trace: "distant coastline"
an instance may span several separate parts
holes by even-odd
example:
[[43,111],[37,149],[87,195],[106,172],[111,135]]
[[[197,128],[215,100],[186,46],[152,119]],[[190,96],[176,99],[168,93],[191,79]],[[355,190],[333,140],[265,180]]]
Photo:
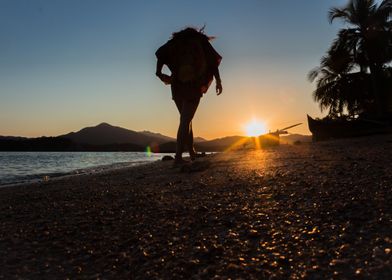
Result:
[[89,144],[77,143],[69,139],[61,137],[40,137],[38,138],[12,139],[0,139],[0,151],[37,151],[47,152],[51,151],[56,152],[77,152],[106,151],[110,152],[119,151],[123,151],[140,152],[145,151],[146,148],[141,146],[130,143],[128,144],[118,144],[96,145]]
[[[106,123],[102,123],[96,126],[84,128],[77,132],[72,132],[67,134],[54,137],[46,137],[30,138],[7,136],[0,136],[0,151],[37,151],[47,152],[51,151],[56,152],[116,152],[120,151],[125,152],[142,152],[147,151],[157,153],[168,153],[175,152],[176,147],[176,143],[174,138],[160,134],[146,131],[138,132],[115,126]],[[221,138],[209,140],[197,137],[195,145],[198,150],[202,152],[216,152],[223,151],[237,142],[247,138],[243,136],[229,136]],[[294,134],[284,137],[283,143],[288,143],[297,141],[306,142],[310,142],[310,136]]]

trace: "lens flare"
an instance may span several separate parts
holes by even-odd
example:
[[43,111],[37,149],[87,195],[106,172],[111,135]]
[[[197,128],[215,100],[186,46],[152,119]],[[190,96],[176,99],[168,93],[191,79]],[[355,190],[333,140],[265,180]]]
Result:
[[267,133],[267,129],[265,124],[255,119],[245,125],[245,131],[247,136],[252,137],[260,136],[261,135]]
[[151,157],[152,153],[151,151],[151,147],[149,145],[148,147],[147,145],[146,149],[145,153],[146,151],[146,156],[149,157]]

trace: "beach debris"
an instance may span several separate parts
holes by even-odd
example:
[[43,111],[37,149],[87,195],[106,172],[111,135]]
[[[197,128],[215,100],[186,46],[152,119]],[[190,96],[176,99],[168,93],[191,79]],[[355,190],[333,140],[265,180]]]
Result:
[[162,161],[170,161],[174,160],[174,157],[169,155],[166,155],[162,157]]

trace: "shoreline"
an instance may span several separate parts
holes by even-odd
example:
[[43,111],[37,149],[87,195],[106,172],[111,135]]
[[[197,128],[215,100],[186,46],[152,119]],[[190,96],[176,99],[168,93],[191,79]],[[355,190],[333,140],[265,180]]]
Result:
[[391,160],[392,136],[382,136],[340,140],[293,146],[284,145],[266,150],[230,152],[210,155],[197,161],[193,170],[180,170],[171,167],[172,162],[158,161],[145,165],[109,171],[105,173],[70,177],[53,181],[0,189],[0,249],[3,253],[0,263],[0,278],[43,278],[121,278],[204,279],[208,278],[285,279],[349,279],[353,278],[386,279],[392,277],[392,225]]
[[77,176],[87,174],[94,174],[102,172],[107,171],[125,168],[129,168],[135,166],[152,163],[160,160],[164,156],[169,154],[167,153],[158,153],[153,154],[161,157],[154,160],[138,160],[122,162],[117,162],[109,164],[97,165],[84,168],[77,168],[69,171],[59,172],[52,172],[37,174],[29,174],[18,176],[12,179],[5,180],[3,184],[0,179],[0,188],[7,187],[11,187],[19,185],[23,185],[27,184],[44,182],[51,181],[55,179],[72,176]]
[[18,181],[10,183],[0,184],[0,189],[4,188],[20,186],[25,186],[39,184],[44,183],[55,182],[59,180],[64,180],[79,176],[91,176],[98,175],[103,173],[107,173],[109,174],[114,171],[122,170],[144,165],[153,164],[160,161],[162,159],[157,159],[154,161],[146,161],[130,162],[116,163],[105,165],[100,165],[83,169],[77,169],[69,172],[63,173],[49,173],[33,175],[25,175],[38,178],[27,179],[23,181]]

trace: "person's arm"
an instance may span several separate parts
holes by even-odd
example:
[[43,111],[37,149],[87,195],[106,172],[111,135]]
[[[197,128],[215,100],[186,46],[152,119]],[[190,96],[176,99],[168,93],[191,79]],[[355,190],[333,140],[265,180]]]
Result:
[[162,69],[164,65],[160,59],[157,60],[156,69],[156,76],[159,77],[162,75]]
[[214,75],[216,83],[216,91],[217,95],[220,95],[222,92],[223,91],[222,84],[219,71],[218,67],[217,67],[214,72]]
[[156,75],[162,82],[166,84],[166,85],[171,83],[171,77],[167,75],[162,73],[162,71],[164,64],[160,59],[157,60],[156,69]]

